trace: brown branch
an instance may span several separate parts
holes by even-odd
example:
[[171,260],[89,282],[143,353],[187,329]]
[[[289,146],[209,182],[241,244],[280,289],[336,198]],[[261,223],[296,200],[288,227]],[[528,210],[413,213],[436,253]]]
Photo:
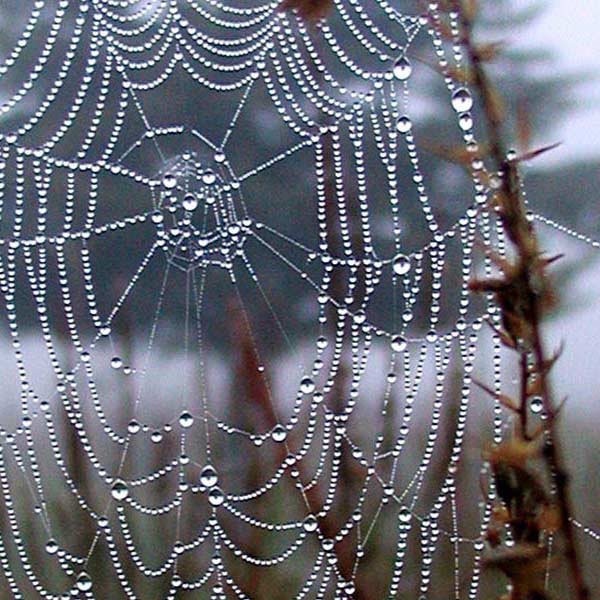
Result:
[[[527,402],[530,395],[527,386],[531,376],[526,364],[531,353],[534,360],[534,371],[546,418],[546,442],[543,457],[553,478],[566,547],[565,552],[578,600],[587,600],[590,596],[584,580],[580,558],[577,550],[568,485],[568,475],[564,466],[564,455],[555,424],[557,414],[549,379],[549,361],[544,347],[541,330],[542,316],[553,300],[545,269],[548,263],[542,259],[537,237],[527,217],[521,194],[517,161],[507,159],[503,138],[501,117],[498,112],[496,94],[473,36],[472,11],[464,5],[464,0],[451,0],[452,9],[458,13],[462,30],[462,42],[472,70],[474,85],[479,94],[487,129],[490,158],[499,174],[501,185],[496,198],[499,215],[504,231],[514,247],[516,257],[511,272],[504,273],[505,289],[488,290],[494,292],[499,303],[505,328],[514,341],[521,359],[521,394],[519,412],[522,437],[527,439]],[[477,282],[479,288],[485,287],[485,282]]]

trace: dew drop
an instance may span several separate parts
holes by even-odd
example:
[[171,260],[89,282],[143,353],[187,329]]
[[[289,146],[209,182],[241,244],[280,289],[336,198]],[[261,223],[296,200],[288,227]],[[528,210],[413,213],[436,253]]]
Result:
[[470,112],[464,112],[459,115],[459,127],[464,131],[470,130],[473,126],[473,120],[472,116]]
[[183,198],[182,205],[185,210],[189,212],[193,211],[197,208],[198,204],[198,200],[195,194],[191,193],[187,193]]
[[208,488],[212,488],[217,484],[218,480],[218,476],[216,470],[210,465],[206,465],[202,470],[200,474],[200,481],[201,485]]
[[402,81],[407,80],[411,76],[412,72],[412,67],[410,63],[406,57],[402,56],[396,60],[393,66],[393,73],[395,78]]
[[313,515],[309,515],[304,519],[303,524],[303,526],[304,530],[308,533],[312,533],[316,531],[318,527],[318,523],[317,518]]
[[118,501],[123,501],[129,495],[129,491],[127,486],[122,480],[118,479],[113,485],[111,490],[111,494],[114,499]]
[[305,377],[301,380],[300,385],[300,389],[304,394],[308,394],[312,393],[315,389],[315,384],[313,380],[309,377]]
[[326,337],[322,336],[320,336],[317,340],[317,347],[322,350],[326,348],[328,344],[328,341]]
[[152,442],[157,444],[161,442],[163,438],[162,432],[158,431],[153,431],[151,435],[151,440]]
[[404,524],[409,524],[412,518],[412,517],[411,513],[409,509],[405,507],[404,507],[400,510],[398,518],[400,522]]
[[398,254],[393,258],[392,265],[393,270],[396,274],[401,276],[406,275],[409,271],[411,267],[410,259],[406,256],[402,254]]
[[92,590],[92,581],[88,574],[82,571],[77,578],[76,586],[79,591],[86,592]]
[[57,541],[52,538],[48,540],[46,544],[45,549],[48,554],[53,555],[57,552],[59,547]]
[[116,356],[111,359],[111,367],[114,369],[118,369],[122,367],[123,366],[123,362],[121,358],[117,356]]
[[395,352],[401,352],[405,350],[407,346],[407,341],[403,336],[397,335],[392,337],[391,342],[391,349]]
[[134,420],[130,421],[127,428],[129,433],[131,434],[135,434],[139,432],[141,428],[140,424],[137,421]]
[[405,134],[411,131],[412,127],[412,123],[411,118],[406,115],[402,115],[404,116],[399,117],[396,123],[396,128],[399,133]]
[[279,424],[272,429],[271,436],[274,441],[278,443],[281,443],[285,441],[287,437],[287,430],[283,425]]
[[470,111],[473,105],[473,100],[470,92],[465,88],[458,88],[454,93],[452,97],[452,106],[457,113],[462,113]]
[[426,341],[430,343],[433,343],[437,341],[438,337],[438,335],[436,331],[432,329],[427,332],[426,337]]
[[162,183],[163,185],[166,189],[171,189],[175,188],[177,184],[177,180],[175,176],[171,174],[168,174],[163,177]]
[[203,173],[202,178],[203,183],[207,185],[212,185],[216,180],[216,176],[214,172],[209,170]]
[[530,406],[531,412],[535,414],[539,414],[542,412],[543,408],[543,402],[541,397],[537,396],[533,398],[532,398],[530,402]]
[[216,507],[222,505],[225,499],[225,497],[221,489],[217,487],[210,489],[208,497],[209,502],[211,505]]
[[192,414],[186,411],[185,411],[180,414],[179,418],[179,422],[180,426],[184,428],[188,428],[192,426],[194,421]]

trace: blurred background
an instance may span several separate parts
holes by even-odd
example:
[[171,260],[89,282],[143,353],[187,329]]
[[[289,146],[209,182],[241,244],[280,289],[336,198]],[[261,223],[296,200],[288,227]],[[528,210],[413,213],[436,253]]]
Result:
[[[217,466],[220,486],[231,496],[262,487],[286,459],[287,449],[270,438],[278,423],[299,423],[287,444],[296,450],[317,431],[298,477],[306,484],[316,472],[308,500],[312,506],[331,500],[335,507],[319,520],[323,538],[334,537],[357,513],[369,542],[347,537],[336,545],[336,563],[344,578],[360,563],[346,596],[374,600],[387,597],[398,556],[404,556],[404,571],[391,597],[414,598],[420,585],[426,598],[468,597],[474,586],[484,498],[479,492],[482,449],[493,440],[494,406],[484,395],[472,391],[465,443],[456,480],[460,543],[431,526],[435,502],[445,482],[461,404],[462,360],[455,348],[445,374],[443,402],[436,408],[434,353],[427,353],[408,434],[403,433],[408,391],[391,387],[389,341],[374,342],[347,433],[360,449],[380,440],[385,451],[404,439],[402,459],[394,465],[395,490],[413,490],[406,500],[415,516],[404,547],[397,540],[398,506],[391,510],[380,486],[363,486],[365,472],[349,443],[336,453],[328,438],[331,421],[299,404],[298,390],[317,360],[334,363],[335,329],[310,282],[323,279],[323,267],[311,254],[319,245],[314,151],[289,131],[263,85],[252,86],[226,143],[226,170],[196,132],[217,142],[231,123],[243,93],[221,94],[195,83],[178,69],[155,90],[137,92],[143,109],[128,111],[112,157],[147,181],[102,172],[94,184],[88,172],[56,169],[49,177],[46,236],[59,235],[70,213],[73,232],[89,226],[89,185],[99,190],[93,221],[95,225],[120,222],[140,213],[168,218],[162,195],[146,183],[172,174],[202,188],[202,173],[221,172],[220,187],[237,209],[271,228],[260,235],[270,246],[242,238],[251,269],[238,269],[233,285],[230,271],[213,264],[201,269],[171,268],[167,278],[162,248],[136,279],[162,225],[148,219],[70,244],[61,252],[2,248],[4,306],[0,322],[0,423],[3,434],[0,598],[41,598],[40,585],[61,598],[228,598],[287,599],[297,597],[319,555],[319,542],[305,542],[293,557],[262,567],[239,560],[232,546],[259,557],[281,556],[294,540],[298,527],[275,533],[219,508],[218,520],[233,546],[210,540],[186,549],[176,561],[178,576],[189,582],[207,573],[207,585],[195,591],[173,583],[173,560],[177,546],[197,537],[216,515],[202,488],[201,471],[208,463]],[[490,68],[506,101],[506,134],[515,141],[519,117],[526,119],[533,147],[561,141],[562,146],[523,169],[531,211],[566,227],[563,231],[538,220],[544,246],[565,256],[555,271],[561,305],[547,326],[548,345],[566,344],[554,374],[557,397],[569,396],[560,425],[568,450],[578,522],[592,530],[580,533],[589,584],[599,594],[600,516],[598,364],[600,269],[598,249],[585,239],[600,240],[598,191],[600,187],[600,43],[597,36],[600,8],[592,2],[501,0],[483,3],[480,38],[504,44],[501,58]],[[430,38],[419,34],[411,44],[410,108],[421,165],[440,229],[447,230],[464,214],[472,199],[472,183],[443,151],[461,141],[443,83],[433,64]],[[25,239],[34,237],[40,216],[27,207],[39,191],[35,160],[21,168],[14,153],[4,156],[5,188],[0,238],[10,240],[19,226]],[[19,126],[31,119],[50,92],[77,26],[76,7],[68,6],[54,53],[25,99],[0,117],[3,148]],[[292,477],[283,476],[272,491],[248,500],[243,511],[259,521],[300,524],[307,510]],[[365,153],[368,172],[382,174],[368,190],[373,243],[379,257],[393,257],[398,233],[393,230],[382,169],[371,141]],[[409,199],[400,208],[402,252],[412,254],[431,239],[415,194],[410,161],[399,155],[398,176]],[[0,79],[0,104],[22,86],[48,36],[59,2],[47,2],[29,46]],[[77,155],[89,131],[94,105],[85,103],[66,134],[49,148],[52,156],[100,161],[107,144],[102,121],[84,156]],[[449,331],[456,322],[461,276],[461,239],[448,243],[439,332]],[[35,3],[4,0],[0,4],[0,59],[11,55]],[[383,332],[396,331],[400,304],[391,277],[386,277],[369,302],[365,317]],[[18,143],[34,149],[50,142],[65,114],[58,99]],[[109,508],[104,528],[97,524],[111,498],[107,480],[121,466],[126,481],[141,481],[148,472],[160,475],[129,487],[130,504]],[[346,401],[356,369],[345,358],[325,403],[335,415]],[[76,98],[91,46],[82,45],[58,98]],[[490,335],[479,335],[474,377],[487,382],[494,376]],[[423,298],[406,333],[417,340],[429,329],[430,302]],[[320,572],[306,598],[337,598],[336,585]],[[416,478],[436,418],[442,432],[424,476]],[[498,574],[484,573],[478,598],[496,597],[505,586]],[[194,489],[175,511],[139,511],[139,506],[168,507],[186,482]],[[41,286],[51,344],[38,314],[35,285]],[[104,98],[107,115],[118,112],[121,87]],[[442,531],[457,533],[447,504],[438,520]],[[408,352],[401,376],[417,367],[419,344]],[[153,128],[184,126],[175,132],[149,136],[140,113]],[[510,357],[503,356],[502,378],[510,387],[514,377]],[[123,468],[122,445],[108,430],[124,438],[135,431]],[[119,306],[107,335],[97,333],[114,305]],[[196,417],[183,443],[181,413]],[[83,570],[93,581],[92,592],[74,583]],[[103,95],[99,76],[91,81],[88,96]],[[66,311],[63,278],[67,279],[74,313]],[[227,189],[234,173],[243,179],[242,192]],[[474,298],[468,317],[477,318],[485,304]],[[400,2],[397,10],[416,15],[416,2]],[[16,322],[20,344],[17,354],[9,333]],[[18,185],[26,201],[24,218],[19,212]],[[48,416],[26,421],[31,409]],[[333,498],[327,496],[330,481],[338,481]],[[90,316],[90,305],[98,307],[99,322]],[[218,242],[210,260],[222,260]],[[65,376],[63,388],[51,356]],[[105,471],[89,464],[94,454]],[[329,346],[314,350],[321,336]],[[199,2],[209,13],[217,4]],[[365,249],[357,238],[355,256]],[[188,162],[196,172],[183,176]],[[340,81],[352,79],[340,68]]]

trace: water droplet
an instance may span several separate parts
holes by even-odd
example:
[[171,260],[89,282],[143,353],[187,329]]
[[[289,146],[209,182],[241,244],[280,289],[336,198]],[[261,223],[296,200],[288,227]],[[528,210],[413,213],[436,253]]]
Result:
[[284,426],[279,424],[274,427],[271,433],[271,436],[274,441],[280,443],[284,442],[287,436],[287,431]]
[[203,183],[207,185],[212,185],[216,180],[216,176],[214,172],[209,170],[203,173],[202,178]]
[[209,503],[213,506],[219,506],[223,504],[225,497],[221,489],[217,487],[210,489],[208,497]]
[[215,162],[219,163],[223,163],[225,161],[225,157],[226,158],[224,153],[219,151],[220,152],[215,153],[214,158]]
[[194,419],[190,412],[185,411],[180,414],[179,418],[179,422],[180,426],[184,428],[188,428],[192,426],[193,424]]
[[303,526],[304,530],[308,533],[312,533],[316,531],[318,527],[318,523],[317,518],[313,515],[309,515],[304,519],[303,524]]
[[541,397],[537,396],[533,398],[532,398],[530,402],[530,406],[531,412],[535,414],[539,414],[542,412],[543,408],[543,402]]
[[123,363],[122,359],[120,357],[116,356],[111,359],[111,367],[114,369],[118,369],[122,367]]
[[392,336],[391,343],[391,347],[394,352],[400,352],[406,349],[407,345],[407,341],[404,337],[400,335]]
[[195,194],[189,193],[184,196],[182,204],[183,208],[187,211],[193,211],[197,208],[198,204],[198,200]]
[[366,315],[364,310],[359,310],[354,316],[354,322],[358,324],[363,324],[366,320]]
[[328,343],[327,337],[321,336],[317,339],[317,347],[320,349],[324,349],[327,347]]
[[206,465],[202,470],[200,476],[200,482],[202,486],[209,488],[213,487],[217,484],[218,480],[218,476],[216,470],[210,465]]
[[139,432],[141,428],[140,424],[137,421],[133,420],[129,422],[128,427],[128,432],[131,434],[135,434]]
[[438,337],[437,333],[436,331],[432,329],[427,332],[426,337],[426,341],[430,343],[433,343],[437,341]]
[[177,184],[177,180],[175,176],[171,174],[168,174],[163,177],[162,183],[163,185],[166,189],[171,189],[175,188]]
[[406,115],[402,115],[404,116],[399,117],[396,124],[396,128],[399,133],[405,134],[412,130],[412,120]]
[[452,97],[452,106],[456,112],[462,113],[470,111],[473,105],[473,100],[470,92],[465,88],[458,88],[454,93]]
[[82,571],[77,578],[76,586],[79,591],[86,592],[92,590],[92,581],[88,574]]
[[400,510],[398,518],[401,523],[406,524],[410,522],[412,518],[412,515],[409,509],[405,507],[404,507]]
[[406,256],[402,254],[397,254],[394,258],[392,262],[393,271],[399,276],[406,275],[409,271],[411,266],[410,259]]
[[122,480],[118,479],[113,485],[111,490],[111,494],[114,499],[118,501],[123,501],[129,495],[129,491],[127,486]]
[[48,540],[46,544],[45,549],[48,554],[53,555],[58,551],[59,547],[57,541],[52,538]]
[[406,56],[402,56],[396,60],[393,66],[393,73],[395,77],[399,80],[403,81],[408,79],[412,73],[412,67]]
[[301,380],[300,385],[300,389],[304,394],[308,394],[312,393],[315,389],[315,384],[313,380],[309,377],[305,377]]
[[154,443],[159,443],[162,441],[163,437],[162,432],[158,431],[154,431],[151,435],[151,441]]
[[464,131],[470,130],[473,126],[473,120],[472,116],[470,112],[465,112],[460,114],[459,119],[459,127]]

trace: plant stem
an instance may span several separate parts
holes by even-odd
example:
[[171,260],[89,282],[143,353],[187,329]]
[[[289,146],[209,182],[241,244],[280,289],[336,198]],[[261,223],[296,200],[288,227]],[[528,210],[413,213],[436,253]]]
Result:
[[[537,237],[529,221],[522,201],[517,163],[507,159],[501,127],[501,121],[495,106],[495,93],[472,35],[473,24],[461,0],[452,0],[453,9],[459,13],[462,29],[462,41],[473,73],[474,85],[480,97],[489,138],[490,156],[501,178],[500,192],[502,201],[500,217],[504,230],[515,248],[518,282],[522,290],[522,311],[529,324],[529,348],[520,348],[522,386],[528,383],[527,359],[529,350],[533,353],[536,374],[539,379],[540,393],[546,418],[546,444],[543,456],[548,469],[553,477],[566,546],[565,553],[578,600],[588,600],[590,596],[584,579],[572,521],[572,512],[568,486],[569,477],[564,466],[563,453],[559,436],[555,428],[556,411],[549,380],[549,361],[543,343],[541,331],[541,318],[543,311],[543,299],[538,291],[540,282],[544,284],[545,274],[540,262],[540,252]],[[521,390],[520,423],[523,436],[527,440],[527,388]]]

